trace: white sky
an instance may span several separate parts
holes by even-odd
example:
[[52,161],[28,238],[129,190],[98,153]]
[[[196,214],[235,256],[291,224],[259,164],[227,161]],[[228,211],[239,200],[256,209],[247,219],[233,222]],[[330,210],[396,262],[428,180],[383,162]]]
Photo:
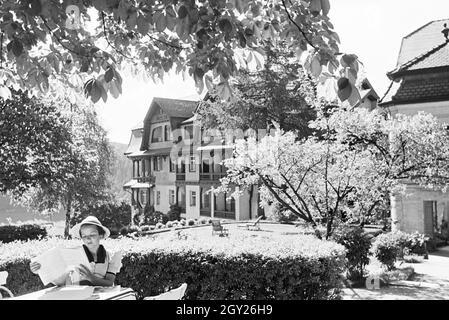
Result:
[[[389,84],[386,73],[394,69],[402,38],[413,31],[430,21],[449,18],[449,0],[331,0],[331,9],[329,15],[337,33],[339,34],[341,42],[340,47],[341,52],[356,54],[364,64],[367,77],[379,95],[383,96]],[[184,83],[181,76],[170,76],[163,85],[155,85],[151,81],[147,83],[131,78],[123,77],[123,93],[117,100],[109,96],[107,103],[99,102],[96,106],[101,123],[108,132],[110,141],[128,144],[132,128],[142,122],[153,97],[178,98],[197,95],[192,79]]]

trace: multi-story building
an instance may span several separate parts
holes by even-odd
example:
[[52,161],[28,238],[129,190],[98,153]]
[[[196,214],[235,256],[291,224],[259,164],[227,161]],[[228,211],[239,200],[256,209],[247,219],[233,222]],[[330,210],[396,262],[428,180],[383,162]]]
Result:
[[125,189],[130,191],[132,201],[133,213],[140,211],[147,205],[154,206],[155,211],[167,213],[171,205],[176,204],[182,208],[182,218],[195,218],[206,217],[235,220],[246,220],[255,218],[264,211],[258,205],[258,193],[256,187],[244,192],[239,198],[235,199],[228,194],[214,191],[220,184],[220,179],[226,175],[226,169],[220,162],[232,154],[232,148],[221,138],[206,137],[195,120],[195,112],[198,102],[192,101],[161,98],[154,98],[143,121],[143,125],[132,130],[130,141],[125,155],[133,162],[133,175],[131,180],[124,185]]
[[[392,115],[399,113],[413,115],[420,111],[424,111],[433,114],[443,123],[449,124],[449,47],[448,30],[449,19],[429,22],[403,38],[399,54],[396,68],[387,74],[392,81],[392,85],[379,106],[388,109]],[[449,197],[447,193],[425,190],[414,184],[408,182],[406,196],[393,196],[391,200],[391,213],[393,228],[409,232],[417,231],[433,236],[441,224],[443,218],[447,221],[449,217]]]

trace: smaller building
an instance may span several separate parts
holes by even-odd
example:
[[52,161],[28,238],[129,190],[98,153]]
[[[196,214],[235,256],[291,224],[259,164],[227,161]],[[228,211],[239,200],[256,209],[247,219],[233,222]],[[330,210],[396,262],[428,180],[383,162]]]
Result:
[[[396,68],[387,74],[392,81],[391,86],[379,106],[388,110],[393,115],[400,113],[410,115],[423,111],[433,114],[443,123],[449,124],[449,40],[447,36],[449,19],[432,21],[403,38]],[[443,218],[447,221],[449,217],[449,194],[436,191],[425,190],[414,184],[406,183],[406,196],[393,196],[391,200],[391,208],[392,228],[408,232],[416,231],[432,236],[438,231]]]

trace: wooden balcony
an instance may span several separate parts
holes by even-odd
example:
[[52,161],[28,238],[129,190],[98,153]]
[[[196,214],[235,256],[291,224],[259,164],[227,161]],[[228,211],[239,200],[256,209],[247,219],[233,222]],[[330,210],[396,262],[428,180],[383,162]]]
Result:
[[137,178],[138,182],[147,182],[151,184],[155,184],[156,180],[156,177],[154,176],[148,176],[144,177],[141,177]]
[[235,212],[233,211],[225,211],[215,210],[214,212],[214,216],[215,218],[230,219],[234,219],[235,221]]
[[185,178],[186,174],[184,173],[176,173],[176,180],[179,181],[185,181]]
[[200,216],[207,217],[211,217],[211,209],[209,208],[203,208],[205,209],[200,209]]
[[226,174],[225,172],[221,172],[219,173],[200,173],[200,182],[201,180],[206,181],[220,181],[218,180],[226,176]]

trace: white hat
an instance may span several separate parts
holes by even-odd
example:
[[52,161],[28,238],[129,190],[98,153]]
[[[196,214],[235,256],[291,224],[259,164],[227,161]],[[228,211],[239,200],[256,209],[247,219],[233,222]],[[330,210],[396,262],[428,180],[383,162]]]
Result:
[[105,239],[109,237],[110,235],[110,230],[101,224],[101,222],[94,216],[88,216],[81,222],[72,227],[70,231],[70,234],[74,237],[80,238],[80,230],[81,226],[86,225],[95,225],[100,227],[105,231],[104,238]]

